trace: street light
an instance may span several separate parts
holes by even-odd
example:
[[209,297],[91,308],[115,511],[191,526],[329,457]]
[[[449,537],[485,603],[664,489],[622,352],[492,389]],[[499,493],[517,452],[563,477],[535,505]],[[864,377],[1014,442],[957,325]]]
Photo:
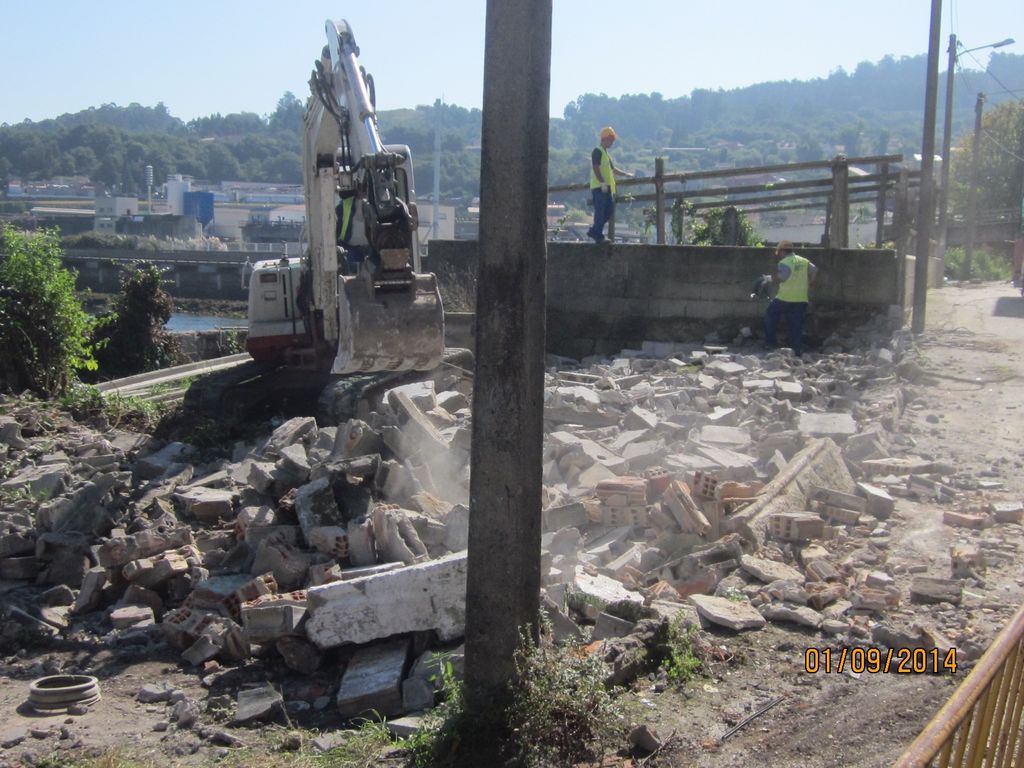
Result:
[[962,44],[955,34],[950,34],[949,41],[945,104],[942,161],[939,207],[939,223],[938,254],[943,260],[945,256],[948,219],[948,194],[951,160],[950,156],[951,146],[952,103],[954,82],[953,77],[957,60],[960,55],[984,49],[1002,47],[1016,43],[1012,37],[998,42],[964,50],[958,50]]

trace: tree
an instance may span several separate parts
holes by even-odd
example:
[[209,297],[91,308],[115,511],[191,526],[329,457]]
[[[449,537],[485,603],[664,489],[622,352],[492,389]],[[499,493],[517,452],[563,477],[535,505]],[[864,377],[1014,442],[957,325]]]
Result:
[[114,302],[113,312],[102,319],[96,330],[96,344],[101,374],[110,377],[119,377],[158,369],[176,363],[179,356],[178,342],[164,328],[173,310],[173,300],[163,288],[164,277],[161,269],[152,263],[140,262],[125,269],[121,279],[121,292]]
[[[983,114],[978,167],[977,196],[977,210],[1019,210],[1024,184],[1024,102],[1014,101],[1001,104]],[[963,136],[958,152],[953,153],[953,162],[951,168],[952,180],[950,194],[951,210],[956,214],[963,214],[967,212],[971,175],[972,133]]]
[[[749,246],[757,246],[763,244],[756,231],[744,214],[732,208],[712,208],[705,211],[702,218],[696,221],[693,226],[692,244],[700,246],[717,246],[726,245]],[[735,242],[729,235],[731,215],[730,211],[735,212]],[[678,242],[682,242],[681,237],[682,232],[674,233]],[[673,216],[673,230],[677,225],[676,216]]]
[[63,268],[58,236],[55,230],[45,230],[30,234],[18,232],[7,224],[0,231],[0,376],[6,388],[16,391],[26,387],[47,396],[63,392],[75,378],[78,370],[94,370],[97,366],[87,339],[94,323],[74,295],[76,273]]

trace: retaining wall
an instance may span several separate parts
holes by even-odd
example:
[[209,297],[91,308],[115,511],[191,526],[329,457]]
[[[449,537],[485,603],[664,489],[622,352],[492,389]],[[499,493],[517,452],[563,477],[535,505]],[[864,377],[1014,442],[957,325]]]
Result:
[[[612,354],[624,348],[637,348],[645,341],[699,342],[712,330],[728,342],[746,325],[760,337],[766,301],[749,299],[757,275],[774,272],[776,260],[770,248],[548,243],[547,276],[547,350],[576,358],[591,354]],[[901,322],[902,283],[897,255],[891,250],[805,248],[798,251],[820,267],[811,295],[812,304],[806,328],[808,337],[821,339],[836,331],[846,330],[879,316]],[[432,241],[426,267],[437,274],[442,282],[470,284],[477,268],[477,241]]]
[[[119,291],[122,266],[135,262],[144,261],[156,264],[166,271],[167,281],[166,288],[172,296],[180,298],[247,300],[247,291],[242,289],[242,277],[247,253],[208,251],[174,251],[170,252],[136,251],[121,249],[84,248],[65,250],[64,263],[78,272],[75,288],[104,293],[115,293]],[[270,254],[254,254],[254,258],[272,258]]]

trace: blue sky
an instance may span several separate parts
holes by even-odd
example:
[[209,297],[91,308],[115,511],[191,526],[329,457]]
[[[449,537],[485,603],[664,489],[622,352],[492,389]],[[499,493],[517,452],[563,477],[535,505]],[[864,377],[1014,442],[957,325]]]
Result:
[[[325,40],[324,19],[347,18],[362,51],[361,62],[375,77],[380,110],[429,104],[437,98],[468,108],[481,105],[485,0],[290,0],[163,0],[0,0],[4,32],[0,55],[0,124],[43,119],[107,103],[153,105],[162,100],[174,116],[187,120],[211,114],[245,111],[267,115],[287,90],[305,100],[309,71]],[[560,116],[566,104],[583,93],[661,93],[666,99],[687,95],[695,88],[734,88],[765,81],[821,78],[840,67],[851,71],[861,62],[926,53],[931,0],[640,0],[630,3],[601,0],[554,0],[551,115]],[[943,0],[942,70],[948,34],[957,33],[968,49],[1011,37],[1022,41],[1002,51],[1024,54],[1024,4],[1019,0]],[[990,52],[981,50],[962,59],[967,68],[983,68]]]

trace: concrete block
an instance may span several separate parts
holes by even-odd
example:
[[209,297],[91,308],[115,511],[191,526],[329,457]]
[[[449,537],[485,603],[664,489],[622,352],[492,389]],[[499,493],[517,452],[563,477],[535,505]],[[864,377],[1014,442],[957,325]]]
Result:
[[305,583],[311,561],[308,555],[283,541],[273,538],[269,538],[261,542],[256,552],[250,571],[254,575],[270,573],[283,591],[290,591],[298,589]]
[[884,520],[890,518],[895,506],[895,500],[882,488],[863,482],[858,482],[856,486],[857,493],[866,499],[866,511],[875,517]]
[[164,474],[173,464],[184,461],[189,454],[191,447],[181,442],[172,442],[155,452],[137,459],[134,466],[135,473],[142,479],[151,480]]
[[364,517],[360,517],[350,521],[347,527],[347,536],[349,547],[349,561],[356,566],[371,566],[377,564],[377,552],[373,527],[370,520]]
[[110,620],[113,628],[118,630],[136,626],[148,626],[154,624],[154,614],[152,608],[145,606],[130,605],[114,609],[110,614]]
[[760,612],[768,621],[777,622],[792,623],[817,629],[825,618],[819,613],[808,606],[792,606],[784,604],[768,604],[760,607]]
[[106,568],[114,568],[122,566],[135,559],[153,556],[165,551],[195,544],[191,529],[184,526],[168,530],[146,529],[127,536],[113,536],[95,549],[98,564]]
[[308,593],[310,615],[306,627],[307,636],[322,649],[349,643],[361,643],[405,632],[435,630],[443,641],[463,635],[465,619],[466,554],[461,552],[435,560],[410,566],[390,572],[311,588]]
[[591,635],[591,640],[601,640],[619,637],[623,637],[631,633],[636,626],[634,622],[628,621],[605,612],[599,613]]
[[823,538],[824,534],[825,521],[817,515],[806,513],[778,513],[769,516],[767,521],[769,534],[774,538],[784,541],[800,542]]
[[200,487],[180,493],[175,493],[174,497],[182,506],[184,515],[194,518],[200,522],[209,523],[221,520],[233,519],[236,496],[232,491]]
[[310,440],[314,438],[317,430],[315,417],[295,417],[283,423],[275,429],[268,440],[267,451],[269,455],[277,455],[284,448],[305,439]]
[[305,591],[301,590],[285,594],[262,596],[243,603],[240,608],[241,621],[248,641],[261,644],[276,640],[284,636],[295,634],[307,612],[307,597]]
[[346,529],[339,526],[323,526],[313,528],[309,533],[308,542],[313,548],[338,560],[345,560],[348,556],[348,541]]
[[409,641],[403,639],[358,649],[349,662],[343,675],[336,699],[338,710],[342,717],[353,717],[360,715],[388,718],[402,714],[403,708],[401,684],[409,648]]
[[275,647],[289,669],[304,675],[311,675],[319,669],[323,660],[323,654],[315,645],[303,637],[285,635],[276,640]]
[[820,413],[804,412],[799,414],[798,423],[798,428],[801,434],[816,437],[829,437],[835,439],[842,439],[857,432],[857,425],[852,415],[848,413]]
[[0,579],[9,580],[35,580],[39,574],[40,568],[40,563],[33,554],[29,556],[18,556],[14,557],[0,558]]
[[337,526],[342,522],[343,516],[337,505],[331,484],[327,478],[322,477],[296,489],[294,499],[294,507],[296,515],[306,541],[312,544],[311,537],[313,529],[326,526]]
[[302,444],[293,444],[280,448],[279,457],[275,465],[276,472],[275,480],[283,480],[282,475],[286,476],[290,485],[298,485],[304,483],[309,477],[311,469],[306,449]]
[[106,569],[102,567],[95,567],[88,570],[85,574],[78,594],[72,607],[72,613],[84,613],[92,610],[98,606],[102,593],[107,581]]
[[910,595],[913,602],[930,604],[946,602],[957,606],[961,603],[962,589],[959,580],[922,576],[913,578],[910,585]]
[[23,492],[37,498],[52,499],[60,495],[70,482],[69,465],[65,463],[27,467],[0,483],[0,489],[11,492]]

